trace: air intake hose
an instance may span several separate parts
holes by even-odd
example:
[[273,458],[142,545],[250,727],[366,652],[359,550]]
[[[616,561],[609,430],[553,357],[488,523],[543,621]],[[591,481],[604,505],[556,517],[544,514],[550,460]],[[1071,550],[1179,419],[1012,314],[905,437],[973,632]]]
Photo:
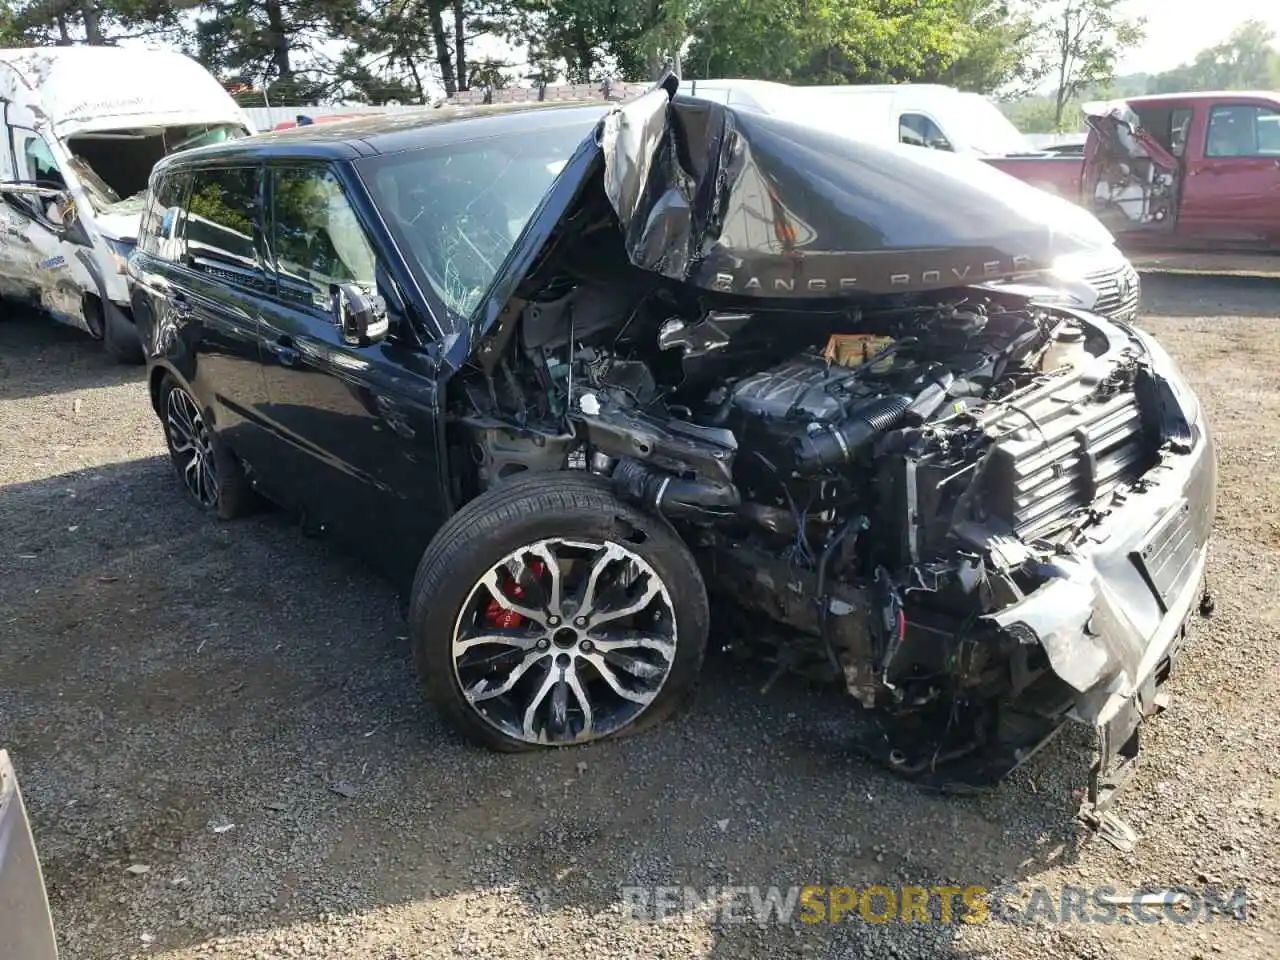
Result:
[[741,503],[740,493],[733,484],[719,484],[700,479],[685,479],[642,463],[632,458],[621,458],[612,473],[612,479],[620,494],[626,498],[651,508],[672,519],[708,522],[735,515]]
[[802,475],[811,475],[838,464],[852,462],[863,446],[903,422],[912,404],[911,397],[896,395],[879,399],[860,408],[853,414],[837,424],[813,423],[806,434],[797,440],[795,446],[796,469]]

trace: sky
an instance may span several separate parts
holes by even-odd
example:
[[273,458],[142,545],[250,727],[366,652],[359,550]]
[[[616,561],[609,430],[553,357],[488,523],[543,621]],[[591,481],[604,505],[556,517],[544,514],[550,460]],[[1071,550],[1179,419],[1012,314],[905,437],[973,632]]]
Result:
[[1154,73],[1168,70],[1192,59],[1199,50],[1225,40],[1237,25],[1248,19],[1264,20],[1280,38],[1280,0],[1129,0],[1126,10],[1129,16],[1146,16],[1146,37],[1142,45],[1132,50],[1119,61],[1117,72],[1121,75],[1140,72]]

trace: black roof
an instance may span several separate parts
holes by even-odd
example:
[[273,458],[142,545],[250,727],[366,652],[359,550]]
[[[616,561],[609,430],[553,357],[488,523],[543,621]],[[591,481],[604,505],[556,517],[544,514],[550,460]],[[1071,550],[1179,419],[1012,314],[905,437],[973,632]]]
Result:
[[322,124],[311,124],[230,141],[172,155],[163,161],[165,168],[231,160],[278,158],[346,160],[501,136],[514,136],[555,126],[581,126],[584,138],[610,107],[604,103],[533,103],[463,107],[450,106],[376,115]]

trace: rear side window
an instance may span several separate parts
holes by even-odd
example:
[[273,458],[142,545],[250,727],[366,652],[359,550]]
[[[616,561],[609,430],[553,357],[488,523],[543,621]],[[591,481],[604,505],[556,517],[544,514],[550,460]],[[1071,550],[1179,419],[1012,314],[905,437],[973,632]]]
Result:
[[190,179],[186,174],[174,173],[161,178],[149,194],[148,205],[139,245],[144,252],[159,258],[174,261],[181,260],[183,255],[185,214],[184,204]]
[[260,171],[256,168],[194,170],[189,200],[186,207],[185,242],[186,263],[194,270],[257,289],[265,289],[266,283],[255,245],[255,225],[258,206]]
[[354,283],[367,289],[375,287],[375,253],[338,179],[330,169],[318,165],[271,170],[272,237],[271,248],[275,255],[279,295],[285,300],[301,305],[329,309],[331,284]]
[[1280,111],[1266,107],[1250,105],[1226,105],[1213,108],[1210,115],[1205,154],[1210,157],[1280,156]]
[[900,116],[900,141],[907,144],[942,150],[951,151],[952,147],[942,131],[933,120],[924,115],[907,113]]
[[1193,108],[1175,108],[1170,113],[1169,141],[1168,145],[1173,155],[1180,158],[1184,156],[1185,152],[1187,139],[1194,113]]

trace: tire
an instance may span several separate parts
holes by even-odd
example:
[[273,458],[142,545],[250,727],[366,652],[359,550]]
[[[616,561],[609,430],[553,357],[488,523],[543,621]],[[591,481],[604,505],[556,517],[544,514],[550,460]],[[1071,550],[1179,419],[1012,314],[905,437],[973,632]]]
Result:
[[[620,501],[601,478],[579,473],[524,474],[496,486],[463,507],[438,531],[420,561],[412,590],[409,624],[415,663],[427,697],[468,740],[497,751],[517,752],[589,742],[637,733],[669,718],[686,703],[695,688],[706,650],[709,613],[704,583],[692,555],[666,522]],[[517,585],[498,566],[515,554],[528,563]],[[565,602],[556,616],[551,567],[559,571]],[[500,633],[507,642],[495,644],[475,639]],[[505,604],[482,581],[487,579],[505,593]],[[520,616],[511,605],[540,616],[542,621]],[[590,589],[590,572],[599,566],[596,591]],[[637,614],[622,614],[651,597]],[[614,581],[618,574],[634,574],[634,581]],[[455,649],[455,640],[472,646]]]
[[115,305],[105,304],[102,309],[102,323],[103,327],[102,342],[106,353],[121,364],[136,365],[142,364],[145,359],[140,337],[136,327]]
[[212,421],[210,415],[172,375],[166,374],[161,383],[159,393],[159,412],[173,466],[186,495],[200,508],[225,520],[235,519],[252,511],[256,499],[242,468],[213,428],[207,425]]

